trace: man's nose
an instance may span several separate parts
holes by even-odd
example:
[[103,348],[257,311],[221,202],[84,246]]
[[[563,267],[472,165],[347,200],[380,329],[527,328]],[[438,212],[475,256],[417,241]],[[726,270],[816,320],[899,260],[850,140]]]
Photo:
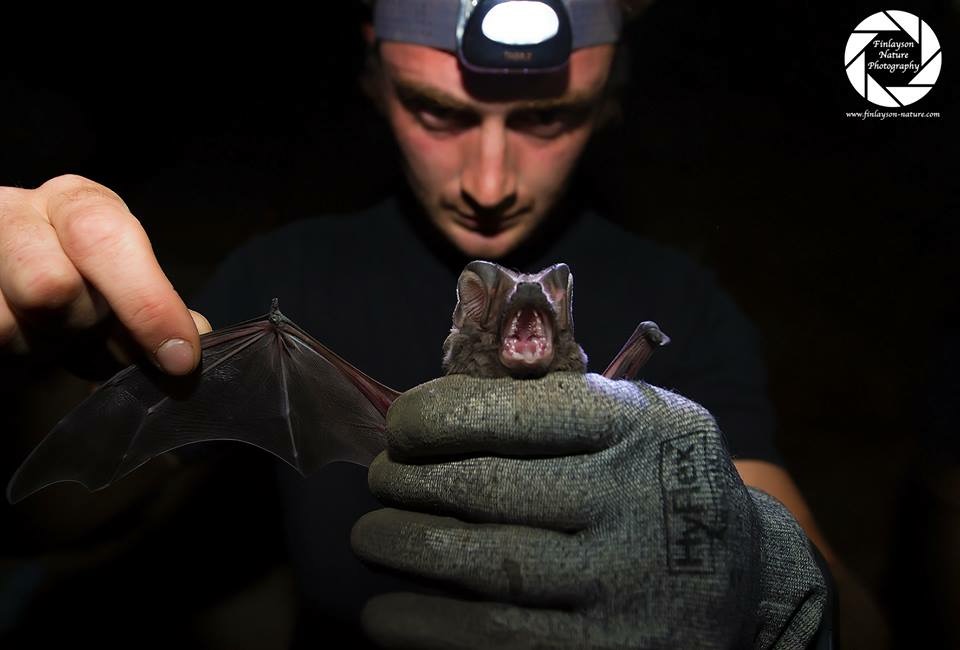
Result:
[[474,140],[468,144],[469,149],[461,175],[461,193],[466,203],[477,212],[496,212],[508,209],[516,200],[517,180],[508,140],[508,132],[504,124],[491,120],[481,124],[477,130]]

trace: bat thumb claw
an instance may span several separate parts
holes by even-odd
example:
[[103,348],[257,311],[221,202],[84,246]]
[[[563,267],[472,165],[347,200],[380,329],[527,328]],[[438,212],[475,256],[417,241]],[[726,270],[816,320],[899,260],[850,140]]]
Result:
[[670,337],[665,334],[655,322],[651,321],[645,321],[640,324],[640,327],[644,336],[649,342],[658,346],[664,346],[670,343],[671,341]]

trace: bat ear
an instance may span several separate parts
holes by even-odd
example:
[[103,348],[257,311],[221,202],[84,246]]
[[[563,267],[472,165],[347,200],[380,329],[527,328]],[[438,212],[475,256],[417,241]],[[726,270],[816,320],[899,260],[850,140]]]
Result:
[[560,329],[569,329],[573,334],[573,318],[572,314],[573,298],[573,275],[568,266],[562,262],[541,271],[539,279],[540,283],[556,309],[556,315]]
[[453,314],[453,324],[456,328],[460,328],[468,321],[479,324],[484,323],[488,317],[490,304],[502,277],[502,269],[497,264],[481,261],[473,261],[468,264],[460,275],[457,286],[457,294],[458,302]]

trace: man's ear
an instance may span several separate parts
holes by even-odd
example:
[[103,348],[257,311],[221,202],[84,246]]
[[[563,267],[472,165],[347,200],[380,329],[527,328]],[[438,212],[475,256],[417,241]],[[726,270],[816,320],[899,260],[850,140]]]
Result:
[[364,42],[368,49],[375,47],[376,43],[376,36],[372,22],[364,21],[361,26],[361,32]]
[[363,92],[371,101],[380,113],[385,115],[382,80],[382,72],[379,54],[379,45],[372,22],[364,21],[361,26],[361,33],[365,46],[364,64],[359,79],[359,84]]

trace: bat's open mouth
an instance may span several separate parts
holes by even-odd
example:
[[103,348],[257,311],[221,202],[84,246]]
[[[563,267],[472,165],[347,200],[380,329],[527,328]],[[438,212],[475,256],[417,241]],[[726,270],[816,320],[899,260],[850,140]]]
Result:
[[546,372],[554,357],[553,330],[550,317],[540,310],[532,307],[524,307],[511,314],[504,322],[502,332],[500,354],[501,362],[512,371],[527,374]]

